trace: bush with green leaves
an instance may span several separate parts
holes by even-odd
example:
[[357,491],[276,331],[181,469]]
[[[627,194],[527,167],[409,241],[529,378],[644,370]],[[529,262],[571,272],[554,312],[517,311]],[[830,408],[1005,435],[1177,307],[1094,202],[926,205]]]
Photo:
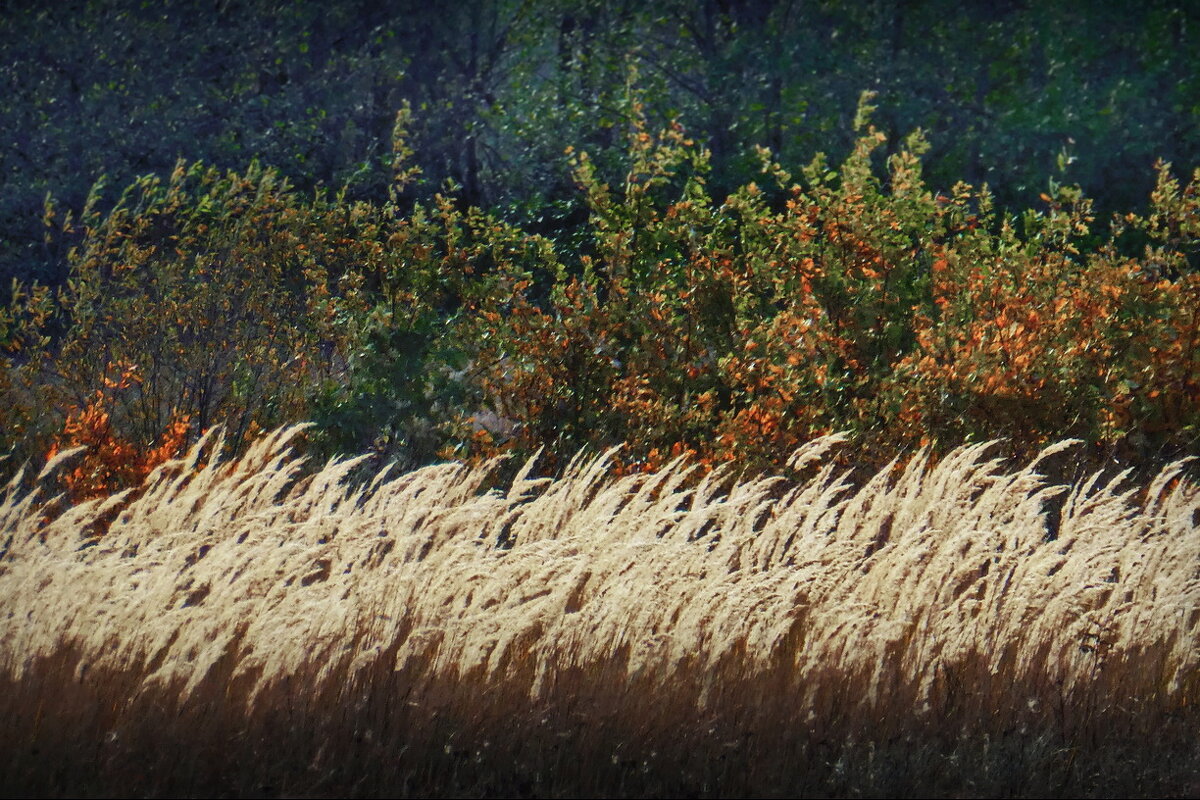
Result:
[[[304,197],[272,170],[255,164],[240,174],[182,162],[165,182],[149,175],[128,187],[107,215],[96,212],[99,184],[79,219],[47,213],[47,222],[80,239],[69,255],[70,278],[60,290],[16,285],[13,304],[0,315],[0,339],[6,346],[2,386],[7,447],[44,448],[72,412],[101,400],[117,436],[148,447],[173,419],[187,418],[197,432],[222,424],[234,449],[253,431],[306,418],[322,423],[314,441],[320,451],[360,451],[375,444],[427,461],[441,443],[437,425],[462,416],[446,404],[458,379],[444,366],[464,363],[450,332],[465,309],[486,304],[505,284],[510,259],[497,256],[489,268],[480,259],[499,243],[484,217],[460,213],[448,199],[402,216],[394,203],[370,204],[322,194]],[[487,248],[474,243],[488,230]]]

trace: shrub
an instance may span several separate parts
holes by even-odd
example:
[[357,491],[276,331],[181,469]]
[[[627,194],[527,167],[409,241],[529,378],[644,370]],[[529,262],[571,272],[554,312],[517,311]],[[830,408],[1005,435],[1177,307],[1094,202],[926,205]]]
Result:
[[788,452],[811,436],[845,428],[862,437],[864,461],[879,464],[923,444],[1005,438],[1014,452],[1028,455],[1059,435],[1079,436],[1096,445],[1089,459],[1117,455],[1153,457],[1196,451],[1200,419],[1197,388],[1200,309],[1196,199],[1200,174],[1183,189],[1162,164],[1149,215],[1115,219],[1107,236],[1097,230],[1091,204],[1077,188],[1051,183],[1045,209],[1010,218],[996,212],[987,189],[959,184],[947,195],[928,190],[920,176],[924,138],[916,132],[887,161],[881,180],[876,156],[885,138],[870,125],[866,95],[859,114],[857,147],[836,171],[819,156],[803,172],[802,185],[762,150],[768,188],[749,183],[722,200],[707,195],[707,156],[677,126],[656,137],[635,124],[630,137],[629,170],[617,190],[598,180],[586,154],[572,154],[576,178],[591,210],[591,248],[559,266],[551,291],[517,296],[509,313],[481,321],[482,392],[521,424],[513,441],[475,443],[484,454],[512,447],[605,448],[624,442],[628,468],[651,468],[682,452],[695,453],[705,465],[732,460],[752,468],[782,468]]
[[[14,303],[0,317],[0,338],[7,346],[1,389],[7,408],[6,444],[42,453],[69,415],[85,408],[104,408],[106,430],[135,449],[153,448],[167,426],[189,419],[191,439],[216,424],[227,426],[229,445],[237,451],[252,430],[314,417],[324,424],[315,447],[358,451],[383,442],[385,451],[423,464],[442,444],[437,425],[462,416],[435,395],[454,398],[454,380],[443,367],[461,360],[447,334],[468,305],[485,303],[491,286],[503,285],[509,261],[497,251],[492,268],[480,261],[502,245],[489,220],[460,212],[448,201],[401,216],[395,201],[381,206],[321,194],[304,199],[272,170],[255,164],[241,175],[181,162],[167,181],[147,176],[128,187],[113,210],[103,216],[94,210],[101,184],[79,220],[48,213],[48,221],[80,238],[70,255],[71,277],[62,290],[16,286]],[[113,365],[126,365],[137,381],[113,381]],[[489,232],[486,246],[472,243],[482,229]]]

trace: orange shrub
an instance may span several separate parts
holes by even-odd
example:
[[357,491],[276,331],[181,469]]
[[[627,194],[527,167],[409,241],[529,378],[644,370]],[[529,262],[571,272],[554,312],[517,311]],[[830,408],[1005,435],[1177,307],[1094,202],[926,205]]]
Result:
[[155,467],[181,454],[187,443],[191,427],[188,415],[175,415],[160,436],[158,442],[143,446],[124,439],[114,431],[104,395],[99,389],[82,409],[68,413],[62,432],[50,447],[47,457],[52,458],[60,452],[81,446],[87,448],[69,463],[60,478],[72,503],[114,493],[125,488],[138,486]]
[[1116,219],[1107,237],[1098,232],[1090,201],[1076,188],[1051,183],[1044,210],[1013,217],[998,213],[987,190],[959,184],[947,194],[930,192],[921,178],[920,154],[928,147],[918,132],[907,139],[880,177],[873,160],[884,139],[860,112],[858,145],[837,171],[819,157],[803,171],[803,186],[762,152],[774,189],[748,184],[720,201],[706,193],[707,156],[676,127],[655,138],[636,125],[630,136],[629,170],[619,190],[601,182],[586,154],[571,154],[578,182],[591,210],[591,243],[573,263],[551,263],[545,273],[558,276],[549,291],[518,293],[504,312],[477,317],[473,335],[481,394],[516,423],[508,440],[482,436],[469,445],[478,454],[548,445],[559,452],[624,444],[620,470],[655,468],[670,454],[692,453],[705,465],[734,460],[748,468],[781,468],[794,448],[815,435],[846,429],[859,435],[861,462],[879,464],[929,442],[945,448],[967,440],[1005,438],[1012,450],[1028,455],[1052,439],[1070,435],[1091,441],[1094,455],[1163,456],[1195,451],[1200,440],[1200,281],[1193,262],[1200,252],[1196,178],[1183,188],[1162,164],[1150,214]]

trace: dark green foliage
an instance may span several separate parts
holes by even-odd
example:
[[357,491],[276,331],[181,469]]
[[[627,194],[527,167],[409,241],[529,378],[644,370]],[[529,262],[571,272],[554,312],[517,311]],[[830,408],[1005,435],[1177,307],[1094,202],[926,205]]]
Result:
[[866,87],[879,93],[877,124],[893,142],[919,126],[930,134],[925,170],[931,185],[946,192],[957,180],[989,184],[1000,207],[1028,207],[1059,163],[1104,212],[1140,207],[1152,186],[1147,177],[1156,157],[1184,165],[1200,162],[1200,40],[1196,5],[1153,1],[1134,9],[1063,2],[801,2],[794,0],[609,3],[596,0],[478,0],[453,4],[231,0],[203,2],[73,1],[52,4],[12,2],[0,17],[0,127],[10,136],[0,148],[0,287],[16,276],[56,285],[66,278],[66,241],[42,241],[41,206],[48,192],[77,212],[100,173],[118,187],[149,171],[166,176],[180,157],[240,171],[254,157],[277,168],[297,187],[348,187],[350,198],[385,201],[391,176],[390,134],[395,113],[407,99],[415,112],[411,143],[426,175],[409,193],[428,202],[448,179],[459,185],[459,203],[502,210],[566,241],[581,221],[560,158],[565,143],[590,152],[604,179],[619,179],[625,126],[632,118],[626,85],[635,76],[652,128],[677,119],[712,153],[710,186],[718,199],[754,177],[753,145],[767,145],[786,163],[805,163],[817,149],[843,158],[852,145],[850,122],[859,93]]

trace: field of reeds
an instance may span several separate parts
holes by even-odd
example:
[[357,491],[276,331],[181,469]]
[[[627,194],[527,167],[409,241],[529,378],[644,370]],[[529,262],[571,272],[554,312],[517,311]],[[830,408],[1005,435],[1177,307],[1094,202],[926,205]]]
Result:
[[[1111,475],[1060,487],[1040,474],[1045,461],[1015,466],[991,459],[987,444],[961,448],[935,462],[923,455],[864,480],[850,480],[829,456],[855,446],[837,436],[816,440],[793,455],[794,480],[698,474],[676,461],[651,474],[615,476],[605,456],[579,457],[552,480],[523,469],[501,489],[488,489],[499,465],[438,465],[362,483],[354,460],[307,470],[290,448],[295,427],[264,437],[238,460],[222,462],[212,435],[126,493],[69,506],[42,488],[72,455],[60,454],[36,480],[17,474],[0,503],[0,788],[4,795],[586,795],[1175,795],[1200,794],[1200,487],[1178,463],[1144,485]],[[1070,457],[1065,443],[1047,449],[1043,459]]]

